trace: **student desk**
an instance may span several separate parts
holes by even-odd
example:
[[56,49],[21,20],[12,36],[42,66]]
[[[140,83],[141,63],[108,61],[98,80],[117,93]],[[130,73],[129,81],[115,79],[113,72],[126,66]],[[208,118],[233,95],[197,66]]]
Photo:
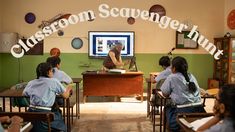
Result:
[[[170,99],[170,97],[166,97],[161,93],[163,92],[159,91],[157,93],[159,97],[161,102],[160,109],[160,132],[162,131],[162,126],[163,128],[163,132],[167,131],[166,130],[166,112],[165,108],[162,107],[166,106],[166,100],[169,99]],[[201,96],[202,100],[202,105],[205,106],[205,100],[208,98],[215,98],[215,96],[213,95],[206,95],[208,94]],[[153,124],[153,130],[155,130],[155,116],[153,117],[154,123],[153,122],[154,126]],[[155,107],[153,107],[153,112],[155,112]],[[194,114],[196,113],[191,113]]]
[[150,111],[150,102],[151,104],[150,100],[152,92],[152,83],[154,83],[153,79],[155,79],[153,78],[160,74],[160,72],[151,72],[150,74],[150,78],[145,78],[145,80],[147,84],[147,116],[148,118],[151,112]]
[[[215,115],[212,113],[189,113],[191,114],[187,113],[181,113],[183,114],[178,114],[177,117],[177,121],[181,128],[182,129],[186,132],[195,132],[192,128],[188,127],[187,124],[199,119]],[[179,119],[184,119],[184,121],[187,121],[185,122],[181,122],[183,121]]]
[[[9,98],[10,99],[9,103],[10,101],[10,112],[12,112],[12,106],[11,99],[14,98],[26,97],[22,95],[23,91],[23,89],[18,90],[12,89],[8,89],[2,92],[0,92],[0,98],[2,98],[2,102],[3,112],[6,112],[6,102],[5,98]],[[67,130],[69,131],[71,130],[70,119],[70,102],[69,97],[68,100],[67,98],[65,102],[64,100],[63,111],[65,111],[65,107],[66,107],[67,119]],[[65,118],[65,113],[64,115],[64,120]],[[28,98],[27,96],[26,98]],[[66,105],[65,103],[66,101]]]
[[72,78],[74,84],[75,82],[76,84],[76,117],[79,118],[80,118],[80,99],[79,101],[80,95],[79,97],[80,93],[79,85],[82,80],[82,78]]
[[135,95],[141,95],[141,101],[143,101],[143,73],[141,72],[128,72],[121,74],[117,73],[99,72],[84,72],[83,74],[82,72],[83,78],[83,100],[85,103],[87,95],[88,96],[125,96],[137,94]]

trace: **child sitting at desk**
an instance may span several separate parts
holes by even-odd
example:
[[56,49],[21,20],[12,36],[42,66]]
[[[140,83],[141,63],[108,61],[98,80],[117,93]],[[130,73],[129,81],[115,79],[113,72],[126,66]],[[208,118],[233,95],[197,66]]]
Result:
[[172,98],[171,99],[173,104],[168,106],[166,106],[166,119],[168,124],[171,131],[178,132],[180,128],[176,120],[177,113],[184,113],[205,112],[205,111],[201,103],[201,100],[199,86],[195,78],[192,74],[188,73],[188,65],[186,60],[182,57],[177,56],[179,57],[175,57],[172,61],[172,73],[174,74],[169,75],[162,85],[161,90],[164,96]]
[[[51,64],[53,73],[53,76],[52,77],[57,79],[58,80],[62,83],[66,84],[70,84],[73,83],[72,78],[64,72],[65,71],[60,70],[61,59],[57,56],[51,56],[53,57],[48,57],[47,60],[47,62]],[[63,99],[61,98],[56,98],[56,105],[59,105],[60,106],[64,104]]]
[[[23,92],[23,95],[31,97],[30,98],[30,106],[28,110],[30,112],[53,112],[54,114],[54,120],[51,124],[51,128],[54,130],[61,131],[66,131],[66,127],[58,108],[57,107],[53,107],[54,101],[55,103],[56,94],[60,95],[64,98],[68,98],[70,94],[71,88],[71,86],[69,86],[65,89],[63,85],[56,79],[52,78],[53,73],[51,65],[48,63],[40,63],[37,67],[36,71],[37,75],[37,79],[35,79],[29,82],[25,88]],[[46,131],[48,130],[48,126],[43,122],[39,121],[31,123],[33,124],[33,131],[36,132]]]
[[49,57],[47,58],[47,62],[50,63],[53,69],[53,78],[59,79],[58,80],[62,83],[68,84],[72,83],[72,81],[71,77],[64,72],[65,71],[60,70],[60,66],[61,60],[58,56],[52,56],[54,57]]
[[155,102],[156,109],[157,113],[159,112],[158,107],[159,107],[161,103],[159,98],[156,94],[157,90],[159,90],[162,84],[168,76],[172,73],[171,70],[171,64],[170,60],[171,61],[169,57],[167,56],[162,56],[159,60],[159,64],[164,70],[159,73],[158,75],[153,77],[152,75],[151,78],[151,82],[156,83],[157,83],[156,86],[156,88],[152,90],[151,101],[154,102]]
[[214,117],[198,129],[197,131],[212,132],[235,132],[235,104],[234,106],[235,98],[235,84],[230,84],[223,86],[219,91],[219,92],[216,97],[213,110],[215,115]]

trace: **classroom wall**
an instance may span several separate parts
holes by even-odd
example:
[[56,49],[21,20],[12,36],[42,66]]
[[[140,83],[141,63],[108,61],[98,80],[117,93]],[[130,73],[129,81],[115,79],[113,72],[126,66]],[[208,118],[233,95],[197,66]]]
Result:
[[[0,0],[0,33],[2,30],[2,8],[3,10],[2,6],[3,4],[2,0]],[[1,63],[2,65],[2,59],[0,54],[0,83],[1,85],[3,80],[2,77],[2,68]]]
[[[20,59],[15,59],[9,54],[0,54],[0,57],[3,58],[4,63],[0,64],[6,69],[1,72],[4,78],[4,81],[0,83],[0,87],[7,87],[21,81],[28,81],[36,78],[36,74],[35,69],[39,62],[45,61],[49,54],[45,54],[42,56],[26,56]],[[61,56],[62,63],[61,64],[61,68],[72,77],[82,77],[81,73],[87,70],[101,70],[102,60],[98,59],[89,59],[87,53],[63,53]],[[184,57],[187,59],[189,66],[189,71],[195,75],[198,80],[200,87],[207,89],[207,78],[211,78],[213,73],[212,68],[213,63],[213,59],[210,55],[206,54],[174,54],[175,57],[179,55]],[[151,54],[139,53],[136,54],[138,70],[144,72],[144,77],[149,77],[149,72],[160,71],[163,69],[158,65],[159,58],[166,54]],[[85,63],[88,67],[84,67]]]
[[224,19],[224,27],[225,31],[224,29],[224,34],[228,32],[230,32],[232,36],[235,36],[235,30],[232,30],[228,28],[227,23],[227,18],[229,13],[233,10],[235,10],[235,1],[233,0],[225,0],[225,4]]
[[[145,10],[149,10],[150,7],[155,4],[160,4],[165,7],[167,16],[173,19],[179,20],[181,22],[188,21],[193,25],[198,25],[198,30],[208,39],[213,42],[213,37],[223,35],[224,15],[224,1],[218,0],[206,0],[208,1],[200,0],[194,1],[182,0],[178,1],[172,0],[160,0],[156,2],[156,0],[148,0],[145,2],[133,0],[117,0],[119,1],[101,0],[97,1],[91,0],[85,2],[82,0],[61,0],[58,4],[58,0],[33,0],[29,1],[15,0],[3,0],[3,18],[2,24],[4,25],[2,30],[5,32],[17,32],[22,36],[29,37],[39,30],[37,27],[41,22],[41,21],[48,20],[56,15],[60,13],[66,13],[77,14],[84,11],[93,10],[96,14],[96,19],[92,22],[81,22],[74,25],[70,25],[64,29],[65,34],[63,37],[59,37],[57,33],[45,38],[45,51],[48,52],[53,47],[59,47],[65,53],[87,53],[88,43],[87,37],[88,31],[94,30],[103,31],[113,31],[128,30],[135,31],[135,53],[166,53],[175,46],[175,30],[170,28],[164,29],[159,28],[158,24],[143,20],[139,18],[134,25],[128,25],[125,18],[118,17],[116,18],[110,17],[105,19],[98,16],[98,6],[103,3],[107,4],[111,7],[123,8],[125,7]],[[73,50],[70,44],[72,38],[77,36],[81,37],[84,42],[83,48],[79,50]],[[33,24],[28,24],[24,21],[24,17],[27,12],[33,12],[36,16],[36,22]],[[208,54],[203,48],[199,47],[199,50],[177,50],[174,52],[179,53]]]
[[[64,29],[65,36],[60,37],[55,33],[44,39],[44,50],[46,54],[42,56],[25,56],[20,59],[15,59],[9,54],[0,54],[2,70],[0,82],[0,87],[6,87],[14,84],[20,81],[27,81],[35,78],[35,68],[37,64],[46,59],[49,55],[47,54],[52,47],[57,47],[61,49],[62,53],[62,69],[73,77],[81,77],[81,73],[89,68],[94,69],[100,69],[103,60],[88,59],[88,42],[87,38],[88,31],[135,31],[135,51],[137,58],[137,63],[140,70],[144,72],[146,78],[147,76],[148,78],[149,72],[162,70],[156,63],[161,56],[166,54],[171,49],[175,46],[175,37],[176,31],[170,28],[164,29],[159,28],[158,24],[140,19],[136,19],[135,24],[131,25],[127,24],[126,18],[117,17],[117,18],[110,17],[105,19],[98,16],[98,6],[103,3],[107,4],[111,7],[123,8],[124,7],[147,10],[154,4],[161,4],[166,10],[166,15],[171,18],[193,25],[198,25],[198,31],[212,42],[214,37],[218,37],[224,35],[224,1],[218,0],[193,0],[195,1],[181,0],[177,1],[173,0],[146,0],[145,2],[133,0],[117,0],[119,1],[101,0],[97,1],[91,0],[81,1],[83,0],[61,0],[58,4],[58,0],[52,0],[48,1],[44,0],[33,0],[29,1],[17,0],[2,0],[2,19],[2,32],[17,32],[22,36],[29,37],[39,30],[38,25],[44,20],[48,20],[59,13],[66,13],[77,14],[83,11],[92,10],[96,13],[96,19],[91,22],[82,22],[74,25],[70,25]],[[199,46],[199,49],[177,49],[173,52],[174,56],[179,55],[185,56],[190,64],[190,70],[198,78],[200,86],[206,89],[207,85],[207,78],[211,78],[213,73],[213,57],[206,51]],[[78,36],[83,40],[84,44],[82,48],[78,50],[72,49],[70,42],[73,38]],[[24,17],[27,12],[33,12],[36,16],[36,22],[32,24],[28,24],[24,21]],[[15,74],[9,74],[6,69],[10,69]],[[85,64],[89,64],[90,68],[81,66]]]

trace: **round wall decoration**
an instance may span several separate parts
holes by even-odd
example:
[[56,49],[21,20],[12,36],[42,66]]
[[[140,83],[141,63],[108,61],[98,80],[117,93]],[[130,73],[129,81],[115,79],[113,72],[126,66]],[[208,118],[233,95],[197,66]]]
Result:
[[57,34],[59,35],[57,36],[63,36],[64,35],[64,31],[62,30],[58,30]]
[[227,20],[227,24],[229,28],[233,30],[234,28],[235,30],[235,9],[231,11],[228,16]]
[[[156,4],[156,5],[151,6],[149,10],[149,17],[151,13],[158,13],[160,16],[161,17],[166,15],[166,11],[164,7],[160,5]],[[154,21],[156,19],[154,16]]]
[[127,20],[127,23],[131,25],[135,23],[135,18],[131,17],[130,16]]
[[26,14],[25,17],[25,21],[29,24],[31,24],[35,22],[36,18],[35,14],[34,14],[31,12],[30,12]]
[[60,49],[56,48],[52,48],[50,51],[50,55],[53,56],[60,56]]
[[74,38],[71,42],[71,46],[75,49],[80,49],[83,45],[83,41],[78,37]]

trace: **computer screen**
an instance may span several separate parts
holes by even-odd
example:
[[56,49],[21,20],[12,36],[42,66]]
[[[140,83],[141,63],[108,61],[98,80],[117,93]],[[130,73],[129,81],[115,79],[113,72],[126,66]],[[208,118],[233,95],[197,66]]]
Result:
[[88,49],[89,49],[88,53],[90,58],[105,58],[107,55],[110,49],[112,49],[115,44],[117,43],[121,43],[123,44],[123,48],[121,52],[121,56],[124,58],[130,58],[134,56],[134,32],[132,31],[89,31],[89,45]]

